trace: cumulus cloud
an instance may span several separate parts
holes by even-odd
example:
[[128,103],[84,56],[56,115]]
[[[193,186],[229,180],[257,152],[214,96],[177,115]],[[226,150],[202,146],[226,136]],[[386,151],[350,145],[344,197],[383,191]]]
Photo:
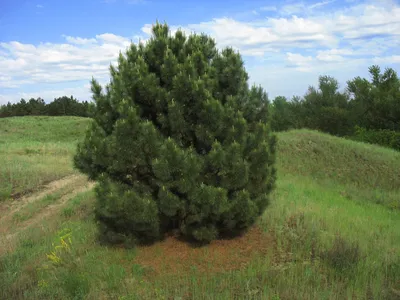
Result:
[[[254,22],[240,22],[230,18],[220,18],[204,23],[187,25],[188,29],[207,32],[214,36],[221,45],[234,45],[240,49],[255,48],[277,49],[281,50],[286,47],[307,48],[313,48],[326,47],[335,48],[341,43],[350,43],[357,40],[367,42],[381,37],[390,43],[395,40],[399,40],[400,30],[400,6],[396,5],[389,6],[369,5],[357,5],[353,7],[329,13],[328,12],[308,17],[300,17],[296,16],[268,18]],[[294,6],[304,5],[300,3]],[[325,1],[320,4],[329,2]]]
[[131,40],[125,37],[119,36],[109,33],[105,33],[89,39],[85,38],[77,37],[64,36],[66,42],[61,44],[49,43],[42,43],[38,45],[26,44],[15,41],[0,43],[0,47],[3,51],[0,57],[0,87],[7,87],[11,84],[16,85],[20,84],[57,83],[69,81],[88,80],[92,76],[99,77],[103,77],[107,75],[110,63],[115,62],[119,54],[119,51],[123,51],[130,45]]

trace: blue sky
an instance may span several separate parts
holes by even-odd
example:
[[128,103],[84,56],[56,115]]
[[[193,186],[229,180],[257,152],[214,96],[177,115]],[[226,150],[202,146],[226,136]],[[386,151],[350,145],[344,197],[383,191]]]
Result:
[[353,0],[279,1],[239,1],[233,0],[217,1],[105,0],[0,0],[0,104],[17,101],[21,98],[41,97],[48,101],[63,95],[73,95],[81,100],[90,100],[89,80],[94,77],[104,84],[108,81],[108,66],[116,61],[119,50],[124,50],[130,42],[147,41],[152,23],[158,20],[167,22],[173,31],[180,27],[187,32],[204,32],[214,37],[219,48],[231,46],[242,53],[252,83],[263,85],[271,98],[278,95],[291,96],[304,94],[310,84],[315,86],[319,75],[331,75],[337,78],[343,89],[347,80],[359,75],[368,78],[368,66],[378,63],[382,68],[391,67],[400,72],[400,1],[388,0],[376,0],[358,1]]

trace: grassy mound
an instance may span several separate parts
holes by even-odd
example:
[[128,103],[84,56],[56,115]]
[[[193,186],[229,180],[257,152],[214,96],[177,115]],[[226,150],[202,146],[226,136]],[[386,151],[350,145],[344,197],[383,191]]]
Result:
[[278,153],[278,169],[280,177],[290,175],[311,178],[321,184],[332,186],[343,185],[342,195],[350,199],[359,200],[363,202],[367,201],[384,205],[390,208],[400,209],[400,152],[382,147],[344,139],[308,130],[295,130],[279,134]]

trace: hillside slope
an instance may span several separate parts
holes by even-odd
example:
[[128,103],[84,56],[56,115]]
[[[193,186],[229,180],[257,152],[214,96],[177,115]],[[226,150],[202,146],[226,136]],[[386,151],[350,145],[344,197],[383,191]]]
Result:
[[340,184],[345,186],[349,198],[355,193],[365,201],[382,204],[388,207],[400,209],[400,152],[382,147],[344,139],[309,130],[295,130],[279,133],[278,154],[278,171],[281,176],[291,174],[295,176],[302,176],[309,177],[321,184],[333,185]]

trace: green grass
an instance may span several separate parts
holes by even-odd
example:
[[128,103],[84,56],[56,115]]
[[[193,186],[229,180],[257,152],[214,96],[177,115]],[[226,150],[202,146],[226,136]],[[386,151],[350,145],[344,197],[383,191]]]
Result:
[[308,177],[326,186],[334,187],[338,184],[342,185],[342,194],[346,197],[356,201],[377,203],[382,204],[390,208],[400,209],[400,152],[377,146],[334,137],[329,135],[307,130],[297,130],[279,134],[278,153],[278,166],[279,176],[291,174],[301,177]]
[[17,117],[0,119],[0,201],[8,199],[30,191],[36,190],[43,184],[73,173],[74,172],[71,160],[72,154],[74,153],[77,141],[83,137],[83,134],[90,120],[89,119],[74,117],[50,117],[43,116],[39,117]]
[[[98,245],[96,237],[96,225],[93,219],[94,195],[92,191],[78,194],[60,211],[50,219],[44,220],[41,228],[33,228],[21,233],[19,242],[14,251],[0,257],[0,299],[344,299],[397,299],[400,292],[400,213],[399,209],[400,193],[400,153],[391,150],[337,138],[311,131],[299,130],[279,134],[278,155],[278,182],[269,207],[259,221],[259,226],[275,238],[269,254],[254,258],[248,266],[239,270],[220,273],[205,273],[195,268],[181,276],[161,275],[154,276],[151,270],[136,262],[135,258],[140,259],[137,249],[110,248]],[[60,263],[55,265],[46,255],[55,250]],[[66,234],[66,246],[55,248],[62,245],[60,237]]]

